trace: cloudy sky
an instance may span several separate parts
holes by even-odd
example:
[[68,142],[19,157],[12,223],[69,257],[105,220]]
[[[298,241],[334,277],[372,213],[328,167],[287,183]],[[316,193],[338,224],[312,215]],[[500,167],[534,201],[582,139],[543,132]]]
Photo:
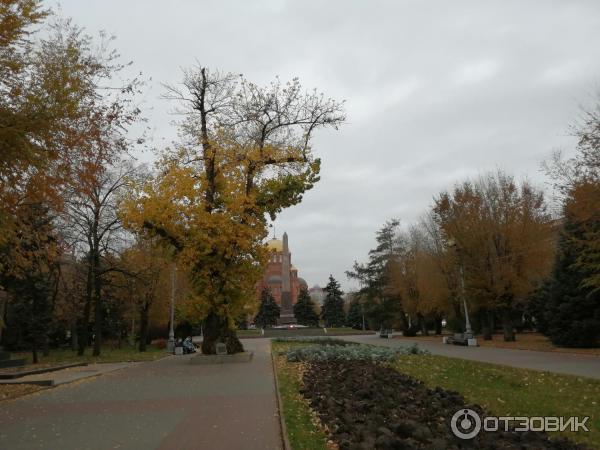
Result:
[[[196,60],[211,68],[240,73],[257,84],[266,84],[277,75],[283,80],[298,76],[306,88],[316,88],[337,99],[346,99],[348,122],[339,131],[325,130],[316,135],[313,148],[323,161],[321,182],[305,196],[303,203],[284,212],[276,222],[277,234],[288,231],[293,261],[309,284],[325,284],[330,272],[349,290],[354,286],[343,275],[355,259],[363,261],[374,242],[374,233],[388,218],[399,217],[406,226],[417,219],[431,204],[434,196],[454,183],[499,168],[544,187],[546,180],[539,165],[556,148],[572,154],[574,141],[569,131],[584,107],[590,107],[600,89],[600,1],[586,1],[431,1],[267,0],[263,1],[147,0],[61,0],[61,12],[92,33],[103,29],[117,36],[116,47],[147,78],[152,78],[144,95],[142,107],[150,121],[155,145],[166,144],[176,137],[169,112],[172,106],[158,98],[162,92],[160,82],[179,82],[182,68],[192,66]],[[141,155],[142,160],[151,161],[152,154]]]

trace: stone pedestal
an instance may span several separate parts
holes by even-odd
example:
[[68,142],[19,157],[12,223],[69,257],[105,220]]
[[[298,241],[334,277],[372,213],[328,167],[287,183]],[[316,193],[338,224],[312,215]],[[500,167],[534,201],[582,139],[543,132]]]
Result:
[[278,320],[278,324],[281,325],[297,324],[297,320],[294,315],[292,311],[292,313],[283,314],[283,310]]
[[281,297],[281,307],[280,316],[278,322],[279,325],[296,324],[297,322],[293,312],[293,307],[292,303],[291,292],[282,292]]

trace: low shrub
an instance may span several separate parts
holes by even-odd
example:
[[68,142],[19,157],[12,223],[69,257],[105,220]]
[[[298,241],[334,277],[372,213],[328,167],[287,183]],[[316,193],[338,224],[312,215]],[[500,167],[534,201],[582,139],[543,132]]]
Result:
[[275,342],[286,343],[301,343],[322,345],[343,346],[354,345],[358,345],[357,343],[340,339],[329,337],[278,337],[271,339]]
[[379,347],[367,345],[353,345],[349,346],[331,345],[314,345],[290,350],[286,352],[287,361],[294,362],[306,361],[310,362],[325,361],[356,361],[389,362],[395,359],[398,355],[417,354],[424,354],[429,353],[415,346],[395,348]]
[[420,329],[418,326],[414,325],[412,325],[407,329],[403,331],[402,335],[406,337],[415,337]]
[[156,339],[152,341],[152,345],[159,349],[166,349],[167,345],[167,340],[165,339]]

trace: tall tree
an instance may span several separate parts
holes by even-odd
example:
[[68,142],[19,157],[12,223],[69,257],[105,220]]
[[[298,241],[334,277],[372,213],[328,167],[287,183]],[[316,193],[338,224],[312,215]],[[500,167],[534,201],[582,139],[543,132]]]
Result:
[[130,199],[125,208],[128,226],[158,237],[174,248],[181,265],[187,268],[195,290],[196,314],[205,322],[202,352],[214,355],[216,342],[224,342],[230,354],[244,349],[235,332],[235,319],[243,314],[249,302],[256,303],[254,288],[261,275],[266,259],[266,251],[263,241],[267,234],[266,215],[274,219],[281,210],[300,202],[304,193],[318,181],[320,160],[313,156],[310,142],[316,129],[328,126],[337,127],[344,119],[340,104],[314,92],[303,93],[297,79],[285,84],[276,81],[264,89],[235,75],[208,71],[205,67],[185,72],[183,87],[169,86],[167,97],[181,103],[183,116],[181,129],[184,140],[175,150],[167,150],[158,166],[159,172],[154,178],[132,190]]
[[340,327],[344,326],[346,321],[344,307],[343,292],[338,281],[330,274],[328,283],[324,290],[326,294],[321,313],[321,318],[323,319],[325,327]]
[[351,301],[346,320],[346,325],[355,329],[362,329],[364,325],[364,316],[363,307],[358,298],[356,298]]
[[590,274],[582,269],[577,263],[582,251],[581,247],[573,243],[583,238],[584,232],[572,215],[567,214],[559,242],[556,263],[552,279],[547,290],[548,296],[541,309],[543,315],[544,331],[551,339],[555,345],[571,347],[595,347],[600,346],[600,289],[595,289],[586,285],[585,281]]
[[[112,52],[105,36],[97,49],[93,44],[93,40],[69,21],[57,19],[49,23],[44,21],[50,13],[42,8],[39,0],[5,0],[0,7],[0,145],[0,239],[8,238],[15,231],[17,211],[24,201],[31,202],[34,194],[39,193],[46,204],[56,210],[61,208],[61,192],[65,182],[72,179],[73,169],[80,166],[79,158],[94,152],[97,147],[110,142],[110,148],[117,148],[116,142],[123,139],[128,124],[133,121],[139,112],[129,101],[137,85],[136,80],[125,85],[115,82],[124,65],[117,62],[118,54]],[[37,32],[46,25],[44,34]]]
[[486,308],[500,314],[504,331],[504,339],[508,341],[515,340],[514,327],[514,316],[522,312],[531,294],[551,270],[551,263],[554,252],[554,237],[551,218],[542,193],[525,181],[519,186],[513,178],[501,172],[482,177],[477,183],[466,182],[456,187],[452,193],[442,193],[435,203],[434,212],[447,244],[453,244],[459,272],[467,294],[470,313]]
[[55,328],[65,330],[65,335],[70,335],[71,341],[71,348],[76,351],[78,348],[78,324],[80,320],[83,309],[83,300],[82,292],[85,292],[86,279],[85,278],[85,264],[73,254],[63,253],[60,263],[60,276],[58,282],[58,288],[53,320]]
[[276,325],[280,315],[280,307],[276,302],[268,288],[264,288],[261,292],[259,310],[254,320],[256,325],[262,328],[264,328]]
[[136,172],[124,162],[121,168],[112,170],[98,158],[84,166],[78,176],[79,184],[71,187],[67,192],[66,222],[70,225],[72,245],[79,249],[85,256],[87,276],[83,314],[79,326],[79,343],[78,354],[83,354],[89,340],[89,323],[92,309],[94,313],[94,340],[93,355],[100,355],[103,318],[103,280],[107,273],[115,269],[111,256],[119,252],[122,225],[117,213],[117,203],[128,181]]
[[[139,86],[137,79],[123,83],[120,73],[126,66],[118,62],[119,55],[111,50],[109,39],[102,35],[98,46],[79,28],[67,20],[56,19],[50,23],[43,23],[49,13],[41,9],[40,2],[35,0],[5,0],[0,8],[0,124],[0,241],[10,242],[19,236],[19,219],[33,203],[49,209],[55,223],[60,221],[53,217],[63,211],[65,196],[72,191],[89,184],[89,178],[79,176],[93,166],[102,168],[114,161],[128,146],[127,127],[139,117],[139,110],[131,101]],[[27,256],[12,258],[0,263],[0,272],[10,273],[20,269],[12,266]],[[63,220],[56,227],[63,234],[72,224]],[[35,34],[42,25],[47,25],[44,33]]]
[[560,160],[560,155],[556,155],[552,163],[546,166],[550,174],[554,179],[559,193],[562,197],[564,218],[553,275],[541,293],[547,295],[547,303],[538,302],[538,315],[544,316],[541,320],[543,331],[550,336],[553,342],[559,345],[578,347],[600,346],[600,101],[594,109],[584,113],[584,120],[576,129],[576,134],[579,139],[575,157],[566,161]]
[[9,327],[20,331],[32,350],[33,362],[38,363],[38,351],[47,340],[57,288],[59,273],[59,258],[61,249],[58,244],[49,209],[37,203],[33,203],[27,208],[20,208],[19,227],[15,240],[11,240],[1,253],[0,257],[10,260],[11,271],[2,273],[0,281],[12,293],[14,300],[10,306],[10,314]]
[[297,301],[293,308],[295,317],[298,323],[302,325],[317,327],[319,323],[319,317],[315,309],[315,305],[306,289],[302,288],[299,293]]
[[365,312],[371,323],[371,328],[378,328],[382,327],[391,328],[394,322],[398,321],[403,330],[408,329],[408,322],[402,304],[402,298],[398,295],[398,291],[390,288],[390,281],[394,268],[394,264],[398,259],[401,249],[401,244],[398,238],[398,230],[400,223],[398,219],[391,219],[376,234],[376,247],[369,251],[369,261],[365,265],[355,262],[352,270],[345,273],[349,278],[357,280],[360,284],[360,288],[357,294],[364,302]]
[[132,313],[138,315],[139,333],[139,341],[138,348],[140,352],[146,351],[148,338],[151,310],[157,302],[159,295],[166,297],[170,295],[172,266],[169,262],[169,255],[165,254],[164,249],[156,246],[154,242],[138,239],[135,244],[123,252],[120,259],[123,270],[118,273],[124,281],[123,285],[122,296],[130,299],[133,307]]

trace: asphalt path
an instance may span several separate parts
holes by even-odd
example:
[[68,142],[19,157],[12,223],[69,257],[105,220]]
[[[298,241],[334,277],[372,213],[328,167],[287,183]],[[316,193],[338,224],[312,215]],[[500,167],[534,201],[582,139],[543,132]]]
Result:
[[101,376],[68,384],[17,399],[0,403],[0,449],[59,449],[63,450],[104,449],[227,449],[269,450],[282,448],[269,343],[267,339],[244,340],[245,347],[255,353],[252,362],[215,365],[191,365],[188,356],[170,356],[158,361],[144,363],[111,372]]
[[412,340],[408,338],[395,338],[389,339],[381,338],[377,335],[344,336],[342,339],[368,344],[392,347],[416,345],[431,352],[432,354],[496,364],[500,364],[514,367],[538,370],[600,379],[600,356],[552,352],[546,352],[485,347],[468,347],[418,340]]

